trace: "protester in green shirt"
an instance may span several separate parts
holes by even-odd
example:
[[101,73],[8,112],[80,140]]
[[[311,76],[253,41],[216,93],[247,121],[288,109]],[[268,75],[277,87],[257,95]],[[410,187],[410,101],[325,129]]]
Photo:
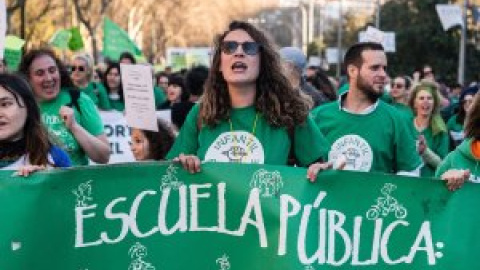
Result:
[[193,173],[200,171],[200,160],[208,161],[271,164],[286,165],[291,148],[299,166],[310,166],[311,172],[308,176],[311,180],[315,179],[318,170],[328,168],[328,164],[314,163],[325,158],[328,146],[323,136],[310,118],[308,105],[292,87],[283,73],[279,56],[272,43],[263,32],[247,22],[233,21],[225,32],[217,37],[213,53],[212,69],[206,82],[204,95],[201,102],[195,106],[189,114],[172,149],[168,154],[167,158],[177,158],[187,170]]
[[463,91],[460,96],[459,101],[458,113],[457,113],[450,118],[447,123],[447,128],[449,132],[451,138],[454,144],[453,146],[456,147],[463,141],[464,137],[464,132],[463,128],[466,115],[466,113],[471,105],[474,97],[478,90],[478,86],[471,86]]
[[410,95],[409,104],[415,115],[413,122],[419,137],[419,152],[423,160],[424,164],[421,171],[421,176],[430,177],[434,175],[436,168],[448,153],[449,149],[449,138],[445,124],[439,112],[440,108],[440,99],[436,84],[428,82],[423,82],[417,84]]
[[455,190],[461,187],[465,181],[470,181],[476,183],[480,183],[480,94],[477,93],[474,97],[473,102],[470,108],[467,112],[465,123],[465,140],[453,151],[446,157],[437,169],[436,173],[436,177],[440,177],[447,182],[447,185],[450,190]]
[[22,59],[19,68],[20,72],[27,76],[32,86],[35,97],[40,106],[42,115],[42,119],[48,130],[64,148],[70,156],[73,165],[88,165],[88,158],[97,163],[107,163],[110,155],[110,149],[108,141],[103,129],[103,124],[93,101],[83,93],[76,90],[64,65],[51,50],[45,49],[35,49],[26,53]]
[[83,54],[79,54],[74,57],[73,62],[71,69],[71,77],[74,84],[81,91],[89,96],[97,107],[102,110],[111,110],[107,92],[103,85],[92,81],[94,72],[91,58],[87,55]]
[[408,104],[408,100],[411,83],[409,78],[405,76],[396,76],[392,81],[390,95],[392,99],[391,105],[396,108],[410,120],[414,117],[412,110]]
[[329,154],[329,161],[334,163],[344,160],[346,164],[345,169],[359,171],[372,172],[396,173],[418,175],[421,161],[416,150],[414,136],[406,121],[397,110],[380,100],[388,79],[386,71],[387,65],[387,59],[382,45],[370,42],[356,43],[347,51],[344,61],[349,82],[349,89],[339,97],[338,101],[316,108],[313,112],[314,118],[321,131],[332,145]]
[[121,79],[120,66],[118,63],[112,62],[107,67],[103,81],[103,84],[107,92],[110,104],[112,109],[123,112],[125,109],[125,103],[124,98],[123,87]]

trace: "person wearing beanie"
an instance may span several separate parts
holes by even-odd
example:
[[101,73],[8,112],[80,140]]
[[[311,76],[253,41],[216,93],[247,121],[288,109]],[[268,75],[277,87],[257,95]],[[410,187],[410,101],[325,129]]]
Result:
[[303,76],[303,72],[306,66],[307,61],[305,56],[302,51],[298,48],[294,47],[284,47],[280,49],[280,54],[284,62],[284,69],[288,78],[294,89],[299,90],[313,101],[313,106],[311,107],[316,107],[320,105],[329,101],[327,97],[322,93],[318,91],[306,81],[306,80]]

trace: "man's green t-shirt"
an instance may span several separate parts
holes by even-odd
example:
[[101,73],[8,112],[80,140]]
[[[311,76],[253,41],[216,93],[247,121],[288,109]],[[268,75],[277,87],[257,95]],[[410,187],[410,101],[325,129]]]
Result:
[[111,108],[107,92],[103,85],[100,83],[91,82],[84,88],[79,88],[80,91],[86,94],[91,98],[95,105],[97,105],[99,109],[104,110],[110,110]]
[[355,114],[347,112],[340,108],[340,101],[338,101],[317,108],[312,112],[315,121],[326,138],[328,142],[332,145],[329,154],[329,161],[335,162],[339,159],[345,159],[346,163],[345,169],[358,171],[373,172],[396,173],[400,171],[413,171],[421,165],[421,160],[416,150],[416,145],[413,133],[404,118],[392,107],[386,104],[382,101],[379,101],[376,108],[371,112],[367,114]]
[[[46,125],[48,131],[53,137],[53,142],[66,151],[69,155],[73,165],[75,166],[88,164],[88,159],[85,153],[71,132],[65,125],[59,114],[60,109],[61,107],[71,103],[71,97],[67,89],[62,89],[56,99],[49,101],[44,101],[39,104],[43,123]],[[98,136],[104,132],[103,124],[96,107],[92,100],[88,96],[81,92],[78,101],[78,105],[81,109],[80,113],[75,106],[72,106],[77,123],[94,136]]]
[[[252,163],[276,165],[286,165],[291,147],[290,137],[286,128],[276,128],[271,126],[259,112],[258,114],[253,106],[231,110],[230,121],[223,121],[213,128],[203,125],[199,131],[199,106],[195,105],[189,114],[172,148],[166,158],[171,159],[182,153],[196,155],[203,161]],[[305,123],[296,127],[293,134],[295,156],[301,166],[307,166],[321,158],[325,160],[329,145],[309,116]]]
[[[433,134],[431,126],[428,127],[421,132],[417,132],[425,137],[426,145],[430,149],[443,160],[449,152],[449,138],[447,132],[440,132],[433,136]],[[421,170],[421,177],[433,177],[435,174],[436,167],[433,167],[425,163]]]

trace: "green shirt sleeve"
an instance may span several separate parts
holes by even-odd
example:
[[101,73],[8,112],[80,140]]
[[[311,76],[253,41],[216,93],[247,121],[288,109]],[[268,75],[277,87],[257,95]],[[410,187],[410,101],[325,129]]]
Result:
[[102,110],[110,110],[112,109],[111,106],[108,96],[107,92],[103,84],[97,83],[96,83],[98,94],[98,100],[99,98],[98,104],[98,108]]
[[199,108],[198,104],[192,108],[187,117],[176,139],[174,144],[169,152],[166,157],[168,159],[172,159],[179,156],[181,153],[186,154],[197,155],[197,151],[199,146],[198,141],[199,132],[198,121]]
[[419,155],[416,148],[416,138],[412,132],[411,125],[400,116],[396,116],[395,126],[396,130],[395,135],[395,139],[394,150],[396,153],[395,157],[396,161],[396,168],[395,172],[403,171],[408,172],[412,171],[418,168],[422,163],[421,157]]
[[328,150],[330,149],[330,145],[315,123],[311,115],[309,115],[305,123],[301,125],[298,125],[295,129],[294,142],[294,146],[295,156],[298,160],[301,166],[306,167],[320,158],[325,161],[329,160],[328,159]]
[[437,168],[435,173],[435,177],[440,178],[442,174],[446,172],[448,170],[452,168],[451,159],[453,158],[451,158],[454,154],[453,152],[448,155],[447,156],[441,163]]
[[104,126],[98,111],[95,105],[91,99],[83,93],[81,93],[78,102],[80,109],[81,107],[81,112],[77,112],[76,117],[79,124],[84,128],[91,134],[95,136],[100,135],[104,133]]

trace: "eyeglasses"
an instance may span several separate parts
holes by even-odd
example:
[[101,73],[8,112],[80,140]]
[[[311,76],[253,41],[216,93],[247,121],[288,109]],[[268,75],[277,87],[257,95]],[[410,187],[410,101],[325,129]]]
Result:
[[83,66],[72,66],[71,69],[72,72],[74,72],[78,70],[79,72],[83,72],[85,71],[85,67]]
[[223,41],[221,44],[221,49],[225,54],[229,55],[234,54],[239,46],[240,45],[241,46],[244,53],[251,56],[258,54],[258,53],[260,49],[260,45],[257,43],[252,41],[242,42],[244,43],[233,41]]
[[392,83],[391,86],[393,88],[402,88],[406,85],[399,83]]

